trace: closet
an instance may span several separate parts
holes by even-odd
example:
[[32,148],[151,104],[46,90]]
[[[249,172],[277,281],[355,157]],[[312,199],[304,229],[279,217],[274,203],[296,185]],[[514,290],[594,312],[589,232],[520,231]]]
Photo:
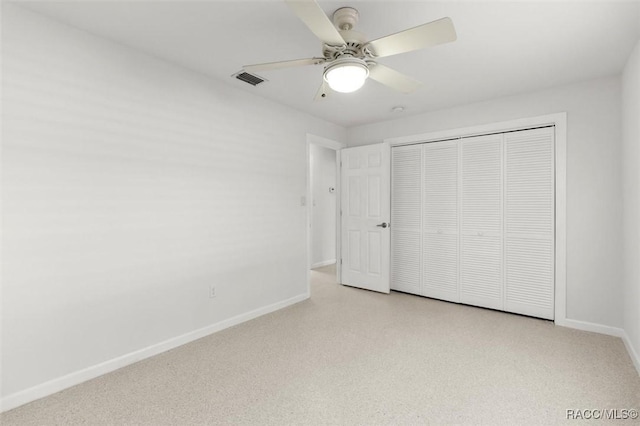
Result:
[[392,147],[391,289],[448,301],[484,307],[549,319],[554,317],[554,126],[394,147]]

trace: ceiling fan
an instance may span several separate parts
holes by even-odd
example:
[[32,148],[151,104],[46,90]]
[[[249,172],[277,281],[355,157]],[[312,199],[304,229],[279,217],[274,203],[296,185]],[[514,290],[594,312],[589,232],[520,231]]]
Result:
[[455,41],[457,36],[451,18],[444,18],[374,40],[368,41],[364,34],[353,30],[359,19],[358,11],[350,7],[344,7],[336,10],[333,15],[333,24],[315,0],[284,0],[290,9],[298,16],[323,44],[322,56],[303,59],[247,65],[242,68],[249,73],[309,65],[324,64],[323,82],[315,97],[316,101],[325,98],[331,89],[338,92],[347,93],[355,91],[362,87],[366,79],[370,78],[389,87],[404,93],[409,93],[419,88],[422,83],[393,69],[378,63],[376,59],[421,49],[449,42]]

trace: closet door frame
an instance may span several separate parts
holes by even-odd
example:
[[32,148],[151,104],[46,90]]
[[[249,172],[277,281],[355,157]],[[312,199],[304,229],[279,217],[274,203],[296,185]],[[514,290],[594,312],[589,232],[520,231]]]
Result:
[[558,325],[569,325],[566,315],[566,151],[567,129],[567,112],[553,114],[512,120],[481,125],[386,139],[384,141],[392,146],[396,146],[420,143],[434,142],[442,140],[527,129],[546,126],[555,126],[555,264],[555,272],[554,276],[555,286],[554,322]]

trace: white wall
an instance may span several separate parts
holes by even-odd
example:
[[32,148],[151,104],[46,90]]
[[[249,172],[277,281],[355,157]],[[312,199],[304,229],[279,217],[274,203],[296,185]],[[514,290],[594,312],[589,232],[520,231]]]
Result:
[[621,93],[619,77],[611,77],[553,89],[493,100],[371,125],[355,127],[348,130],[348,145],[353,146],[382,141],[386,138],[431,132],[567,111],[567,318],[616,327],[623,325],[622,300],[622,233],[621,172]]
[[623,160],[623,205],[624,249],[624,328],[635,354],[637,366],[640,373],[640,40],[627,63],[622,76],[623,136],[622,156]]
[[328,188],[336,188],[336,151],[319,145],[310,144],[311,180],[312,211],[311,216],[311,266],[316,267],[334,263],[336,259],[336,193],[330,193]]
[[[256,309],[307,295],[306,210],[299,201],[306,192],[306,132],[345,141],[344,129],[217,82],[123,46],[4,3],[2,26],[3,83],[3,201],[2,396],[6,397],[72,373]],[[207,295],[211,284],[217,286],[217,297],[211,300]]]

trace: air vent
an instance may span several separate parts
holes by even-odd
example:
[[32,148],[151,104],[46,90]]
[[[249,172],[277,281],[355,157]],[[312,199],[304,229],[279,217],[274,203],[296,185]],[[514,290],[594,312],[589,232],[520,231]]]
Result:
[[241,71],[233,75],[236,78],[242,81],[252,85],[255,86],[267,80],[263,78],[253,74],[248,73],[245,71]]

